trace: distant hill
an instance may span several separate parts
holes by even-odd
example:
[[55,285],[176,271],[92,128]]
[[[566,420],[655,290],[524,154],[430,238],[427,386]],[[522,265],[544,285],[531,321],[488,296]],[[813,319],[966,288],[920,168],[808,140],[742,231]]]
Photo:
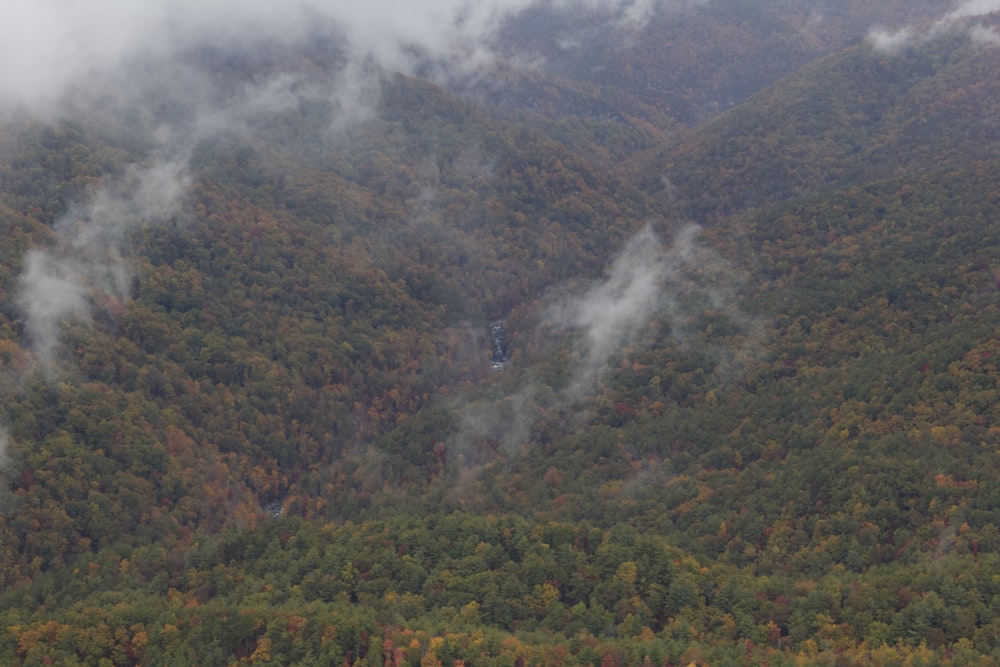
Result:
[[866,42],[808,65],[725,114],[717,116],[672,144],[667,143],[635,158],[625,170],[644,183],[647,191],[659,187],[662,194],[678,197],[686,215],[726,213],[773,202],[791,196],[916,171],[989,159],[996,155],[997,81],[993,75],[999,58],[996,48],[979,48],[969,40],[964,24],[950,26],[949,33],[893,56],[878,53]]
[[611,15],[612,9],[583,12],[537,7],[521,14],[507,26],[499,42],[511,57],[540,61],[540,70],[573,81],[607,86],[669,113],[682,122],[692,123],[736,103],[813,60],[857,41],[873,28],[898,29],[937,17],[950,6],[948,2],[888,3],[838,3],[756,2],[752,0],[728,0],[710,3],[689,3],[655,12],[636,11],[623,17]]
[[[864,3],[816,2],[758,2],[754,0],[724,0],[707,3],[679,3],[655,12],[634,11],[629,17],[616,16],[611,8],[586,12],[539,6],[522,13],[508,25],[498,40],[500,49],[513,61],[534,64],[530,69],[510,67],[502,77],[474,82],[470,89],[499,108],[526,111],[536,120],[550,117],[565,126],[570,119],[637,125],[648,132],[654,127],[668,135],[700,123],[728,109],[807,64],[862,40],[872,29],[900,29],[938,17],[950,4],[941,1]],[[603,131],[609,140],[603,145],[615,156],[634,144],[635,138],[620,146],[620,136]],[[576,133],[587,132],[587,122],[576,122]],[[570,135],[556,135],[565,141],[574,141]]]

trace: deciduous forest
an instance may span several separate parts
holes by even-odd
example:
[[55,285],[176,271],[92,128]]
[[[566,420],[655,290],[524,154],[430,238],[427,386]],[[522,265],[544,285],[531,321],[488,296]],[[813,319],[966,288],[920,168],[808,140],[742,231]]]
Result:
[[1000,652],[1000,12],[962,2],[778,1],[497,3],[473,49],[465,42],[482,17],[472,8],[450,18],[456,52],[403,31],[394,51],[320,1],[301,27],[202,23],[214,32],[126,48],[43,95],[1,66],[0,226],[0,664],[104,667],[337,666],[998,665]]

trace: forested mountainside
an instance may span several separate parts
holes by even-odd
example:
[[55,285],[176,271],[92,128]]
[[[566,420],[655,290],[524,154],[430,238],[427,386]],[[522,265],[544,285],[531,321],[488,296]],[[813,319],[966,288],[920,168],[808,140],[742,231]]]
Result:
[[1000,339],[1000,158],[997,149],[998,18],[952,3],[733,2],[510,9],[483,69],[449,74],[430,47],[406,68],[379,50],[357,59],[347,30],[317,9],[306,37],[186,43],[169,57],[136,58],[67,92],[56,108],[32,98],[5,114],[0,136],[0,663],[15,665],[990,665],[1000,662]]
[[714,0],[710,2],[665,3],[656,8],[639,3],[621,17],[615,4],[568,11],[558,6],[535,5],[513,18],[499,35],[497,48],[506,56],[493,76],[453,82],[450,87],[515,117],[519,123],[544,128],[545,133],[601,164],[615,164],[643,149],[662,145],[663,139],[709,119],[813,61],[860,41],[870,29],[905,30],[908,25],[926,23],[938,17],[947,4],[936,0],[924,2],[761,2],[746,0]]
[[[946,2],[821,2],[726,0],[665,4],[655,11],[653,6],[635,7],[624,17],[616,16],[614,5],[593,7],[589,12],[567,12],[558,6],[539,5],[517,16],[502,32],[499,41],[504,54],[511,60],[539,59],[539,69],[507,71],[514,77],[501,79],[503,86],[493,86],[496,98],[510,106],[558,115],[597,118],[604,116],[635,117],[666,124],[694,124],[730,107],[812,61],[859,41],[871,28],[896,29],[938,18]],[[568,90],[593,91],[588,101],[553,94],[553,90]],[[634,26],[627,35],[607,29],[610,22]]]
[[997,155],[996,120],[1000,114],[1000,92],[995,74],[1000,62],[997,48],[983,48],[968,37],[966,24],[944,27],[931,43],[892,54],[873,54],[871,45],[864,42],[817,61],[757,94],[748,102],[708,121],[676,141],[636,155],[628,169],[635,181],[644,182],[644,189],[677,198],[681,213],[692,216],[727,214],[794,196],[915,172],[989,160]]

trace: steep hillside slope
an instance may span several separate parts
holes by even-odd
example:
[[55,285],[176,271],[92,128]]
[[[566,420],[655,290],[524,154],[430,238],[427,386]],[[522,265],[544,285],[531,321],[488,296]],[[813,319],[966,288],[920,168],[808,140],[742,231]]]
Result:
[[676,196],[682,212],[695,218],[764,205],[787,197],[938,166],[993,158],[996,153],[999,90],[995,74],[1000,56],[996,48],[977,48],[962,25],[953,25],[949,33],[895,55],[882,54],[865,42],[811,64],[754,97],[750,102],[721,115],[670,146],[661,147],[636,158],[628,170],[650,190],[658,188],[664,196]]
[[[232,362],[188,354],[171,363],[148,356],[136,369],[112,356],[122,376],[26,394],[10,414],[21,480],[11,482],[17,510],[6,517],[8,555],[5,624],[12,661],[119,655],[123,664],[262,659],[265,651],[283,661],[382,659],[387,650],[400,660],[474,658],[487,663],[622,661],[790,661],[840,653],[863,665],[923,654],[943,662],[958,653],[987,665],[999,621],[990,611],[1000,540],[996,528],[995,422],[997,293],[995,270],[997,202],[990,194],[995,164],[982,169],[878,183],[775,209],[751,218],[742,239],[706,234],[699,244],[723,255],[753,249],[762,259],[757,273],[733,301],[712,303],[696,274],[685,287],[703,295],[659,315],[653,329],[622,353],[592,392],[571,392],[582,361],[557,338],[464,398],[436,402],[352,457],[333,461],[307,446],[320,415],[308,412],[318,344],[302,361],[258,358],[237,381],[224,376]],[[281,519],[255,518],[244,483],[262,500],[288,489]],[[137,386],[162,368],[179,377],[207,360],[209,367],[194,383]],[[261,344],[246,335],[220,350],[236,361]],[[284,451],[318,462],[307,470],[266,459]],[[34,428],[55,428],[27,451],[27,417]],[[356,370],[369,384],[384,375],[371,361]],[[269,384],[296,392],[294,401],[268,392]],[[99,618],[98,644],[85,643],[94,618]],[[280,363],[290,364],[305,382],[283,377]],[[293,349],[302,335],[291,330],[280,338]],[[83,373],[110,373],[114,367],[84,365]],[[326,447],[343,446],[345,435],[336,433]],[[284,423],[298,428],[279,443]]]
[[[873,28],[898,29],[935,18],[948,9],[950,3],[937,1],[865,3],[861,2],[763,2],[756,0],[723,0],[714,2],[673,3],[657,11],[635,7],[622,18],[611,8],[584,13],[553,7],[537,7],[518,16],[505,30],[503,42],[512,57],[541,59],[541,71],[575,82],[594,84],[614,90],[620,100],[615,110],[621,114],[635,99],[676,122],[691,125],[733,105],[818,58],[841,49],[865,36]],[[574,114],[573,106],[557,108],[560,114]]]
[[601,164],[613,164],[726,110],[809,63],[863,40],[873,29],[900,30],[932,20],[948,10],[953,3],[936,0],[921,2],[760,2],[756,0],[714,0],[710,2],[668,3],[656,8],[638,3],[622,13],[620,5],[595,6],[586,11],[563,5],[531,7],[513,18],[498,37],[496,49],[506,56],[493,76],[450,82],[449,86],[525,123],[535,126]]
[[[740,97],[793,65],[759,51],[738,66],[725,56],[697,71],[711,81],[675,103],[641,89],[653,62],[604,45],[609,75],[569,60],[524,77],[543,92],[537,110],[519,99],[493,100],[367,64],[352,72],[336,40],[195,49],[168,63],[140,62],[134,95],[97,88],[73,101],[91,114],[7,122],[0,138],[0,454],[0,663],[16,665],[639,664],[998,664],[1000,558],[998,370],[1000,203],[995,139],[997,48],[974,48],[958,24],[890,57],[860,43],[818,60],[683,133],[752,69]],[[717,3],[649,22],[650,35],[674,35],[675,25],[760,37],[780,14],[775,41],[810,12]],[[805,60],[813,47],[798,41],[785,51]]]
[[[48,172],[49,184],[15,178],[6,181],[9,201],[28,216],[8,211],[5,254],[9,379],[7,426],[14,440],[35,443],[11,453],[27,469],[43,468],[49,438],[63,438],[63,447],[92,447],[86,458],[118,457],[146,476],[153,461],[131,461],[137,451],[156,451],[156,476],[166,474],[183,447],[209,447],[242,471],[208,486],[235,486],[237,514],[281,499],[292,481],[310,467],[335,461],[400,422],[447,386],[475,381],[488,372],[487,325],[562,280],[598,272],[610,246],[641,226],[650,213],[640,193],[591,167],[549,139],[497,123],[427,84],[401,78],[387,81],[377,118],[356,126],[349,145],[330,145],[321,155],[303,155],[278,123],[266,132],[204,141],[193,150],[184,204],[169,221],[111,230],[101,227],[104,211],[92,204],[50,229],[40,224],[66,201],[95,196],[122,180],[120,150],[80,131],[26,128],[11,173],[22,164],[65,163],[66,173]],[[120,262],[117,272],[131,270],[101,245],[105,235],[130,253],[137,264],[124,292],[107,280],[101,262]],[[190,480],[148,500],[171,508],[201,482]],[[200,503],[192,523],[228,524],[228,511]],[[13,490],[15,495],[41,492],[39,479]],[[148,508],[138,503],[126,514],[143,515]],[[60,543],[59,550],[75,550],[76,539]],[[118,157],[118,162],[99,163],[104,152]],[[111,413],[97,407],[105,400],[117,406]],[[117,448],[102,439],[117,431]],[[23,563],[34,559],[31,550],[21,549]]]

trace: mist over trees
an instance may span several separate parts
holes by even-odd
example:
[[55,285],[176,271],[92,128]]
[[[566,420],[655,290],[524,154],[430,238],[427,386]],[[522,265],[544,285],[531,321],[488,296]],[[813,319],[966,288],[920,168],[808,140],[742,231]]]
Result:
[[0,33],[0,664],[20,665],[354,665],[997,664],[999,551],[997,281],[999,3],[704,0],[346,2],[322,0],[291,6],[213,2],[14,2]]

